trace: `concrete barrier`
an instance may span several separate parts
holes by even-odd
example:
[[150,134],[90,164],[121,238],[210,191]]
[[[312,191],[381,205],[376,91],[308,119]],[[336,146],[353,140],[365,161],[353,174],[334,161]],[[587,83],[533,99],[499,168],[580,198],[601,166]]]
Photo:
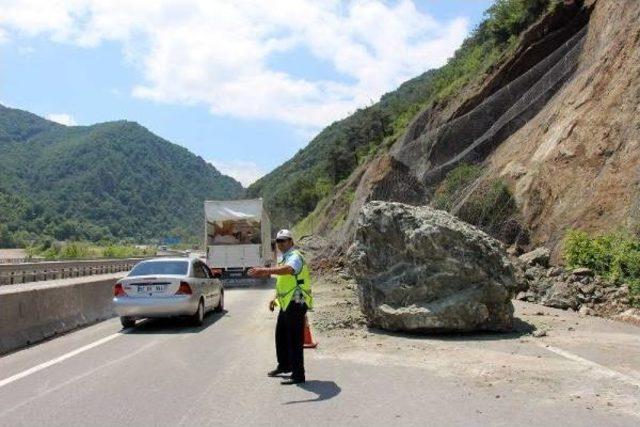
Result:
[[0,286],[0,355],[79,327],[109,318],[114,315],[112,304],[114,283],[125,274],[123,273],[109,274],[25,284]]

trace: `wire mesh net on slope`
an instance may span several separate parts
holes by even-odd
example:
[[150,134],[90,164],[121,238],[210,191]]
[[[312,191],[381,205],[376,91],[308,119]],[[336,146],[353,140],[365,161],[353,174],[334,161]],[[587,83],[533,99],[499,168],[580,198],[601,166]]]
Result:
[[[483,135],[455,156],[425,174],[422,179],[426,183],[433,182],[439,179],[447,172],[462,162],[478,162],[485,158],[503,141],[523,126],[539,112],[557,91],[573,74],[578,64],[579,57],[583,47],[586,30],[585,28],[564,45],[571,48],[556,62],[555,54],[551,56],[544,61],[555,64],[546,74],[521,96],[506,95],[517,101],[501,116],[495,122]],[[502,89],[506,92],[510,92],[513,88],[511,84]],[[478,108],[491,108],[482,105]]]
[[[383,200],[404,202],[417,205],[432,202],[435,186],[443,180],[449,172],[462,163],[479,163],[499,144],[520,128],[540,111],[557,91],[575,73],[587,30],[585,26],[563,44],[520,76],[494,93],[469,112],[438,127],[422,133],[412,140],[405,136],[404,142],[393,147],[390,153],[393,160],[392,170],[386,173],[383,179],[375,183],[367,200]],[[443,208],[509,243],[528,241],[528,234],[518,219],[515,203],[505,186],[482,175],[458,189],[451,197],[450,205]],[[348,240],[348,230],[352,229],[357,209],[352,209],[343,227],[338,227],[342,238]],[[417,120],[430,112],[426,111]]]
[[439,182],[446,173],[462,162],[477,162],[482,160],[499,144],[520,128],[540,111],[547,102],[570,77],[576,69],[587,30],[586,26],[570,39],[524,74],[499,90],[470,112],[439,127],[425,132],[415,139],[392,149],[394,158],[408,166],[419,179],[427,185]]
[[529,244],[529,235],[519,218],[516,203],[506,184],[499,179],[493,178],[479,165],[473,165],[463,164],[449,173],[436,189],[431,201],[433,207],[446,210],[473,225],[509,244],[517,243],[521,245]]

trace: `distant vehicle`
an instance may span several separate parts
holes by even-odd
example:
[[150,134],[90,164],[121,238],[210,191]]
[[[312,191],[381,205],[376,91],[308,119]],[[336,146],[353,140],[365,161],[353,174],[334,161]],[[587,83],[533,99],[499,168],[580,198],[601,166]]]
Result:
[[273,258],[271,247],[271,226],[268,214],[264,209],[262,199],[247,199],[249,200],[204,201],[205,219],[205,236],[206,262],[212,268],[221,272],[223,278],[246,278],[248,269],[255,266],[270,266]]
[[116,313],[120,318],[123,327],[127,328],[135,326],[136,320],[143,318],[154,318],[180,316],[189,316],[194,325],[202,325],[205,314],[211,310],[221,312],[224,308],[224,289],[221,282],[202,261],[194,258],[158,258],[143,261],[136,264],[132,270],[115,284],[113,301]]

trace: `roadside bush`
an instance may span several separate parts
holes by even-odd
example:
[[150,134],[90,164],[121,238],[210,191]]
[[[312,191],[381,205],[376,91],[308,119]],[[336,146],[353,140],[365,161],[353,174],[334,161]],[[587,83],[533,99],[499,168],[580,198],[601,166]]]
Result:
[[507,185],[501,180],[495,179],[481,182],[473,191],[463,203],[458,211],[454,213],[463,220],[473,225],[494,236],[498,236],[500,234],[502,227],[517,211],[516,205]]
[[89,258],[93,256],[95,251],[92,251],[88,245],[76,242],[63,246],[62,250],[60,254],[60,258],[67,259],[72,259]]
[[138,248],[134,246],[114,245],[110,245],[102,250],[102,256],[105,258],[127,258],[144,256],[151,255],[155,252],[149,248]]
[[435,208],[449,211],[454,208],[456,204],[460,202],[466,193],[470,185],[478,179],[482,173],[482,169],[479,165],[461,164],[447,174],[445,178],[438,187],[434,195],[433,205]]
[[503,226],[509,222],[517,211],[517,207],[506,183],[498,179],[482,180],[478,182],[484,172],[480,165],[461,164],[449,172],[435,191],[432,203],[433,207],[451,212],[466,222],[478,227],[490,234],[497,237],[501,235]]
[[591,236],[583,230],[569,230],[565,236],[563,256],[567,266],[571,268],[582,267],[590,268],[599,275],[615,283],[628,283],[633,297],[635,305],[640,305],[640,238],[627,232],[622,231]]
[[105,247],[83,242],[57,243],[46,242],[39,245],[30,247],[27,250],[29,257],[42,257],[49,260],[84,259],[109,258],[124,258],[148,256],[153,255],[156,251],[152,248],[140,248],[128,245],[110,245]]

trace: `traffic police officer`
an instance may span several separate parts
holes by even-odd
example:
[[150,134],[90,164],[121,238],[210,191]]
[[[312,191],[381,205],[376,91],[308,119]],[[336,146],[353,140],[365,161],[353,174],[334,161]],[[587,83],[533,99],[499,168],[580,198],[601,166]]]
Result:
[[270,309],[273,310],[276,304],[280,307],[276,328],[276,351],[278,366],[267,374],[272,377],[291,372],[291,378],[281,384],[297,384],[305,382],[304,358],[303,352],[305,315],[308,309],[312,308],[313,301],[311,293],[310,272],[300,252],[294,248],[293,236],[289,230],[280,230],[276,236],[276,245],[282,257],[277,266],[270,268],[256,267],[249,270],[248,274],[252,277],[268,277],[272,275],[277,275],[276,288],[276,298],[270,302]]

